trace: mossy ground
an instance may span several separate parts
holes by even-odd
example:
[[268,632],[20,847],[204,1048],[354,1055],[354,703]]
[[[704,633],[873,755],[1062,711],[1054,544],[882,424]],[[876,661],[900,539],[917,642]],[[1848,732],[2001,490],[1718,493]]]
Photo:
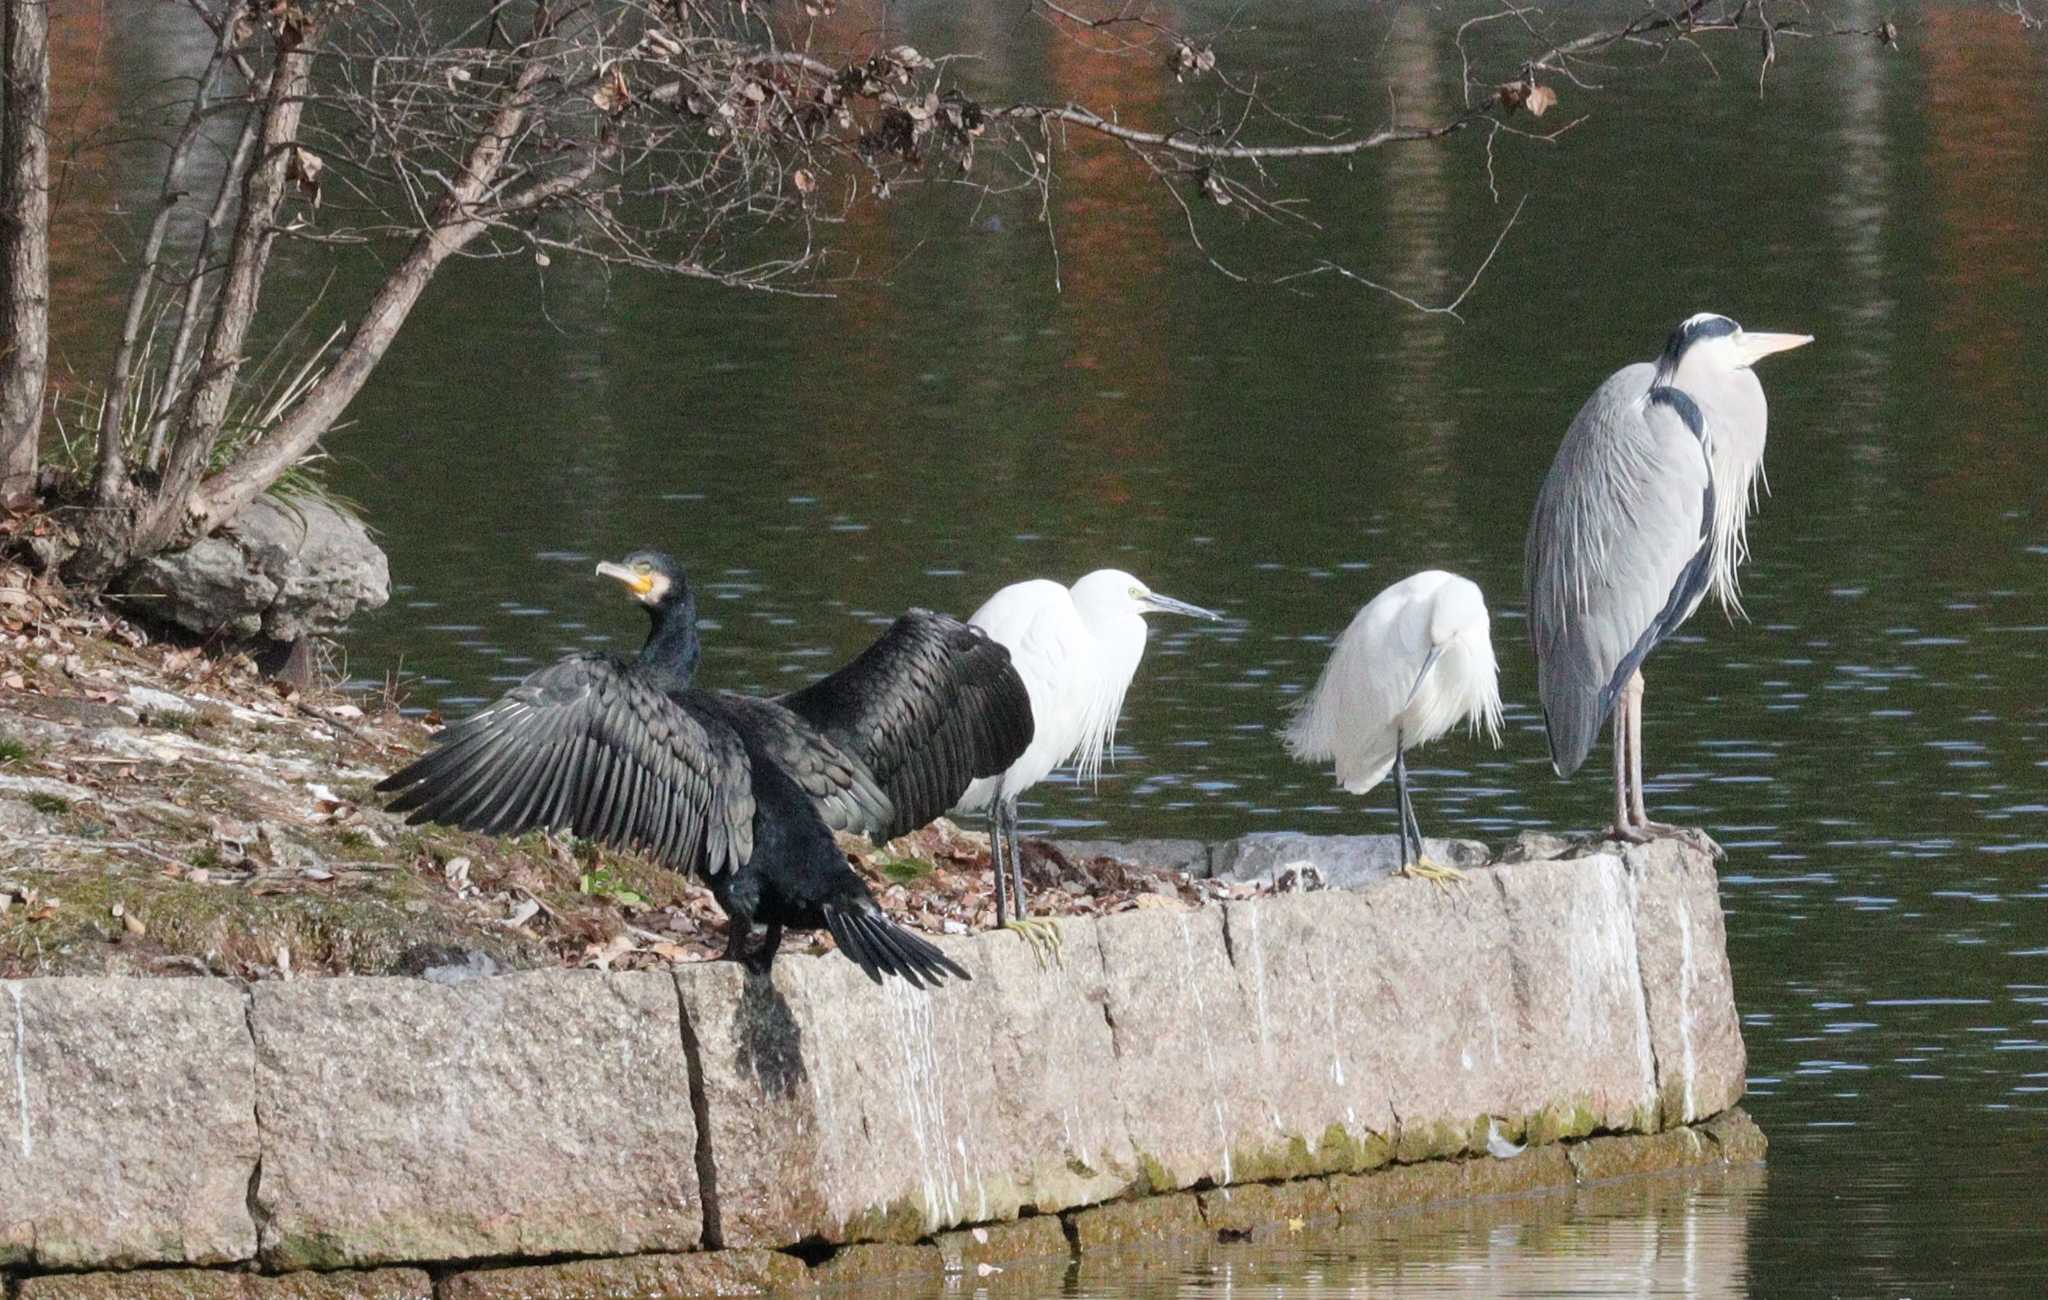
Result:
[[[602,961],[626,967],[709,957],[724,944],[714,903],[680,875],[633,855],[591,852],[537,835],[501,839],[404,824],[380,811],[373,783],[423,749],[432,729],[384,694],[368,698],[325,689],[290,694],[259,678],[245,659],[160,644],[113,617],[76,607],[0,563],[0,583],[29,596],[6,603],[0,625],[0,975],[392,973],[472,950],[510,968]],[[607,888],[581,888],[594,872]]]

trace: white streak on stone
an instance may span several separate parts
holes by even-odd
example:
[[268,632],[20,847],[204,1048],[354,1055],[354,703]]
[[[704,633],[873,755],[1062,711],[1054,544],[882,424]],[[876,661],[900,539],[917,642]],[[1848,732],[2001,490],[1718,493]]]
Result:
[[34,1146],[30,1117],[25,1064],[25,1024],[20,984],[11,982],[7,985],[14,1005],[14,1071],[19,1119],[20,1144],[24,1160],[33,1157]]
[[1195,967],[1195,956],[1187,914],[1183,913],[1178,918],[1185,956],[1183,977],[1185,986],[1192,996],[1196,1011],[1196,1022],[1200,1029],[1221,1153],[1222,1181],[1226,1185],[1233,1180],[1228,1126],[1225,1119],[1218,1081],[1218,1074],[1205,1005]]
[[944,1135],[946,1128],[942,1084],[932,1027],[932,1009],[929,997],[922,989],[913,993],[905,980],[890,981],[884,995],[897,1017],[897,1034],[903,1058],[902,1098],[918,1152],[928,1231],[959,1220],[960,1196],[945,1150]]
[[1679,1023],[1684,1074],[1682,1119],[1689,1123],[1696,1117],[1695,1085],[1696,1067],[1692,1028],[1694,1015],[1691,998],[1697,979],[1689,911],[1683,893],[1677,895],[1677,912],[1681,945],[1681,971],[1679,985],[1680,1014]]

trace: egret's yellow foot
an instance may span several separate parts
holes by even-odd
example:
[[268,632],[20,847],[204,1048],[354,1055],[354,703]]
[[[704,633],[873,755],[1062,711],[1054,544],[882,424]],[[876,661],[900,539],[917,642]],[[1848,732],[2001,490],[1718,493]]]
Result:
[[1006,922],[1003,927],[1016,933],[1031,946],[1042,969],[1047,967],[1049,957],[1052,964],[1063,965],[1063,938],[1056,921],[1051,918],[1022,918]]
[[1403,866],[1398,874],[1413,878],[1429,880],[1440,888],[1447,888],[1451,883],[1464,884],[1469,883],[1465,873],[1456,868],[1435,864],[1424,858]]

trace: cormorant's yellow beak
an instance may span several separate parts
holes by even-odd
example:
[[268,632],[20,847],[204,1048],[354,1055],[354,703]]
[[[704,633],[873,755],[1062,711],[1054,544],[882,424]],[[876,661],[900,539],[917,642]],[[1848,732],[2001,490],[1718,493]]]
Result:
[[652,573],[638,573],[624,565],[611,562],[600,562],[594,571],[597,575],[610,577],[620,581],[637,597],[644,598],[653,590],[655,580]]

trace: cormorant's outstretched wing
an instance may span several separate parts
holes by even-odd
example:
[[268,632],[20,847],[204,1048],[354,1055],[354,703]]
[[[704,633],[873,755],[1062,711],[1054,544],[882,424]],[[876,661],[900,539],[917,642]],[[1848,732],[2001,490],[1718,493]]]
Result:
[[1583,763],[1621,690],[1649,652],[1689,617],[1707,590],[1712,554],[1713,490],[1699,409],[1675,389],[1654,387],[1655,367],[1640,363],[1620,370],[1595,392],[1571,423],[1539,495],[1525,550],[1525,575],[1530,633],[1538,662],[1538,681],[1555,771],[1567,777]]
[[401,791],[389,806],[412,822],[433,821],[478,831],[507,835],[535,828],[565,829],[618,846],[641,849],[677,868],[711,878],[741,866],[751,857],[754,804],[747,757],[739,737],[721,722],[700,720],[625,664],[607,656],[581,654],[540,670],[486,709],[446,727],[430,752],[377,785],[379,792]]
[[744,734],[757,752],[773,760],[800,788],[829,829],[867,833],[892,821],[892,803],[863,762],[846,752],[779,701],[720,692],[708,696],[706,707],[721,709],[736,731]]
[[1032,740],[1033,724],[1029,697],[1004,648],[975,628],[942,614],[913,608],[848,665],[780,702],[866,765],[892,804],[887,824],[862,828],[877,839],[888,839],[923,826],[950,809],[973,779],[1004,772]]

